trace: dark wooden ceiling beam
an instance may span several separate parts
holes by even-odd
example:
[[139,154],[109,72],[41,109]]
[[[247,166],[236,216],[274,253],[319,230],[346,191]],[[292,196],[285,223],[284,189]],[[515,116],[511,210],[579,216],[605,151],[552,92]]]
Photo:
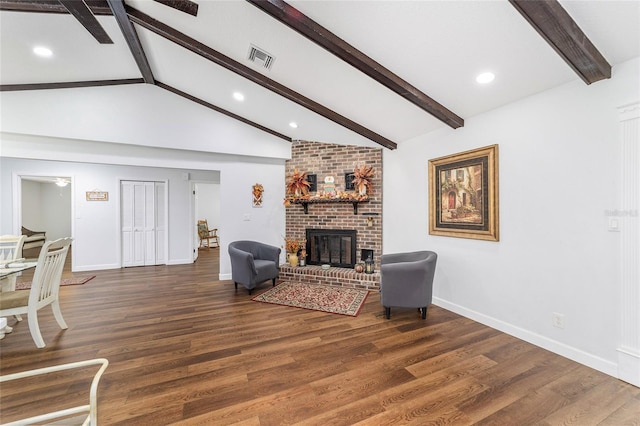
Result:
[[144,80],[140,78],[136,79],[127,79],[105,80],[82,81],[70,82],[46,83],[24,84],[18,84],[0,85],[0,92],[35,90],[60,89],[71,88],[94,87],[132,84],[143,84]]
[[417,106],[454,129],[464,126],[464,120],[460,117],[391,71],[333,33],[282,0],[246,0],[277,20],[293,29],[310,40],[324,48],[331,53]]
[[[0,10],[26,12],[49,13],[54,13],[67,14],[70,12],[57,0],[0,0]],[[111,15],[112,13],[106,1],[107,0],[84,0],[84,3],[87,5],[94,15]]]
[[100,44],[113,44],[113,42],[107,33],[98,21],[84,1],[72,0],[58,0],[85,28]]
[[539,0],[535,1],[525,0],[508,0],[516,9],[582,79],[587,85],[611,77],[611,66],[558,1],[554,0]]
[[154,84],[154,79],[152,71],[137,33],[133,25],[129,19],[122,0],[107,0],[107,1],[120,28],[145,82],[149,84]]
[[396,143],[345,117],[302,95],[217,51],[161,22],[125,4],[128,15],[133,22],[213,62],[235,73],[304,107],[389,149],[397,149]]
[[285,140],[291,142],[291,138],[276,131],[261,125],[236,114],[196,97],[189,94],[178,89],[163,83],[156,80],[155,85],[171,92],[177,95],[215,111],[265,132]]
[[0,10],[26,12],[53,13],[69,13],[67,9],[57,0],[0,0]]
[[197,16],[198,10],[198,4],[192,1],[188,0],[154,0],[157,2],[165,5],[180,11],[184,12],[193,16]]
[[111,12],[106,0],[83,0],[91,10],[94,15],[110,15]]

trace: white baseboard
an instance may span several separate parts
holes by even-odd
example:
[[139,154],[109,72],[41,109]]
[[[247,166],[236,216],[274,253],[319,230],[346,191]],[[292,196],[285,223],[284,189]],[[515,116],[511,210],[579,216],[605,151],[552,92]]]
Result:
[[226,274],[219,274],[219,279],[220,281],[225,280],[230,280],[232,279],[232,275],[228,273]]
[[167,265],[174,265],[191,264],[195,262],[191,259],[189,258],[186,258],[182,259],[172,259],[167,262]]
[[439,298],[434,297],[432,302],[436,305],[483,324],[501,331],[535,345],[594,369],[614,377],[618,378],[618,365],[614,362],[609,361],[541,335],[494,318],[466,308]]
[[119,269],[121,265],[117,264],[102,264],[100,265],[87,265],[77,266],[73,268],[72,272],[80,272],[89,271],[102,270]]
[[620,379],[638,387],[640,387],[640,353],[623,347],[617,348],[618,354],[618,376]]
[[[90,265],[75,266],[72,272],[78,272],[98,270],[103,270],[118,269],[123,267],[122,265],[116,263],[112,264]],[[175,265],[190,264],[194,262],[190,259],[187,258],[183,259],[176,259],[168,261],[166,265]]]

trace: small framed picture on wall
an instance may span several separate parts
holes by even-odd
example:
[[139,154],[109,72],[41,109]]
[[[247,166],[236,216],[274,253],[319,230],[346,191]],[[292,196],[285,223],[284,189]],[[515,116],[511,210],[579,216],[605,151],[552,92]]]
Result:
[[353,190],[355,189],[353,181],[354,179],[354,173],[352,172],[345,172],[344,177],[345,175],[345,190]]
[[308,174],[307,177],[307,181],[309,184],[309,192],[317,192],[317,174]]

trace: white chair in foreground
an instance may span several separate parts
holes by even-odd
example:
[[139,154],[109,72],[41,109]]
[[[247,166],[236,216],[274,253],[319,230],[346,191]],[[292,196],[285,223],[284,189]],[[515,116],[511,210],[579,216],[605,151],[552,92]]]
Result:
[[[21,258],[25,237],[24,235],[2,235],[0,238],[0,263],[4,264],[15,261]],[[9,276],[2,278],[1,286],[3,291],[11,291],[15,290],[16,276],[14,275],[9,275]]]
[[83,368],[94,365],[100,365],[99,369],[95,374],[90,386],[89,395],[89,404],[69,408],[24,419],[4,424],[3,426],[14,426],[46,422],[46,424],[51,424],[50,420],[66,418],[65,423],[54,423],[57,424],[68,424],[67,422],[71,416],[77,416],[87,413],[87,416],[81,425],[86,426],[90,425],[94,426],[97,425],[97,390],[100,378],[108,366],[108,360],[103,358],[94,359],[38,369],[0,376],[0,383],[53,373],[67,370]]
[[[4,235],[0,237],[0,263],[5,264],[16,261],[22,258],[22,252],[26,236],[24,235]],[[17,274],[11,274],[0,279],[0,292],[5,291],[13,291],[15,290]],[[10,333],[13,329],[6,324],[6,319],[0,320],[0,339],[3,339],[5,333]],[[21,322],[22,318],[20,315],[15,315],[16,319]]]
[[38,348],[44,348],[45,344],[39,328],[37,311],[47,305],[51,305],[57,323],[63,330],[68,328],[61,313],[59,303],[59,290],[63,268],[72,238],[62,238],[54,241],[47,241],[44,245],[39,256],[30,291],[20,291],[0,292],[0,317],[23,314],[27,314],[30,332],[35,343]]

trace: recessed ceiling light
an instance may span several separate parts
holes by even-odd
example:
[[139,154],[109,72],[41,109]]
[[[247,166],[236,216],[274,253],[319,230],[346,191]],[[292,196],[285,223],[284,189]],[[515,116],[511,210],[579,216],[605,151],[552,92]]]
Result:
[[298,127],[297,123],[293,122],[290,122],[289,125],[290,127],[295,129],[296,128]]
[[485,72],[485,73],[480,74],[476,77],[476,81],[480,84],[487,84],[491,82],[495,79],[495,75],[493,73],[489,72]]
[[50,57],[54,54],[53,53],[49,48],[42,46],[37,46],[33,48],[34,55],[35,54],[41,57]]
[[243,101],[245,98],[243,94],[239,92],[234,92],[233,95],[234,99],[236,99],[238,101]]

